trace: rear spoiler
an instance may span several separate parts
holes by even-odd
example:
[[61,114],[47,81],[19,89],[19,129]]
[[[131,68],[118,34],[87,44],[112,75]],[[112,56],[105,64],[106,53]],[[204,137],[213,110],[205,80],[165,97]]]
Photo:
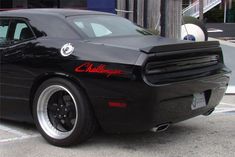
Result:
[[190,42],[174,44],[169,44],[157,46],[148,47],[144,48],[141,48],[140,51],[148,54],[153,53],[169,52],[176,51],[186,50],[199,49],[214,48],[218,48],[220,47],[220,43],[217,41],[209,41],[205,42]]

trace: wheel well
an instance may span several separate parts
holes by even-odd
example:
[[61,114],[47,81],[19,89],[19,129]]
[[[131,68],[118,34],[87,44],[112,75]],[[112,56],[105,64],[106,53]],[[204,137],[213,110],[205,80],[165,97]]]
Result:
[[[89,102],[90,103],[91,103],[88,96],[86,91],[78,80],[72,77],[68,77],[67,75],[51,74],[53,75],[46,75],[41,77],[35,81],[34,82],[31,88],[30,93],[30,97],[29,95],[30,100],[29,102],[31,114],[32,116],[32,109],[34,97],[36,93],[37,90],[42,83],[49,79],[56,78],[62,78],[68,80],[72,82],[78,86],[82,89]],[[92,110],[93,108],[91,104]]]

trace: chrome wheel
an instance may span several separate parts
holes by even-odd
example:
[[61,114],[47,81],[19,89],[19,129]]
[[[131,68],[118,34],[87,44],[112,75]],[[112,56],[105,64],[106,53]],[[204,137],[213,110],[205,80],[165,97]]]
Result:
[[52,138],[57,139],[64,139],[70,136],[73,132],[76,126],[78,119],[78,111],[76,102],[74,98],[74,97],[69,90],[62,86],[58,85],[52,85],[43,90],[38,99],[37,105],[37,109],[36,109],[38,121],[40,125],[46,134]]

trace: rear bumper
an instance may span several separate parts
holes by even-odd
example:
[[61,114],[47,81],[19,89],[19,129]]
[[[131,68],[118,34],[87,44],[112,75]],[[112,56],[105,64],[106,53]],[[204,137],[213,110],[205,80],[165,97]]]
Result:
[[[200,115],[204,114],[216,107],[220,102],[227,88],[229,80],[229,74],[223,73],[212,76],[186,81],[155,86],[150,86],[143,82],[131,81],[122,81],[114,80],[110,82],[94,82],[94,80],[88,84],[93,88],[88,88],[88,94],[93,105],[98,120],[101,126],[105,131],[115,133],[136,132],[145,131],[161,124],[168,123],[175,123],[181,121]],[[193,95],[196,93],[201,93],[206,92],[207,105],[205,107],[194,110],[191,109],[191,105],[193,100]],[[120,101],[127,104],[126,108],[110,107],[108,105],[109,101]]]

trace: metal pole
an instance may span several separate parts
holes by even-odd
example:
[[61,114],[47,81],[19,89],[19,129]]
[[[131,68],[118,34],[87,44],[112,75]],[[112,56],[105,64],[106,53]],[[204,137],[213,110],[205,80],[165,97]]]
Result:
[[232,8],[232,2],[233,4],[232,0],[229,0],[229,10],[233,9]]
[[147,28],[148,18],[147,19],[148,13],[148,0],[144,0],[144,27]]
[[227,19],[227,0],[224,0],[224,23],[226,23]]
[[202,22],[204,18],[204,16],[203,18],[204,8],[204,0],[199,0],[199,18]]
[[132,7],[134,7],[133,11],[134,15],[133,13],[133,19],[134,23],[137,23],[137,10],[138,12],[137,8],[138,4],[137,5],[138,1],[136,0],[134,0],[134,6]]
[[[125,10],[128,11],[129,11],[129,0],[126,0],[125,5]],[[129,14],[127,12],[125,15],[125,18],[129,19]]]
[[165,0],[161,0],[161,9],[160,7],[161,11],[161,36],[165,37],[166,35],[166,27],[165,29],[166,25],[165,27],[166,19],[165,21],[166,17],[165,19],[166,13],[165,15],[166,11],[166,1]]

